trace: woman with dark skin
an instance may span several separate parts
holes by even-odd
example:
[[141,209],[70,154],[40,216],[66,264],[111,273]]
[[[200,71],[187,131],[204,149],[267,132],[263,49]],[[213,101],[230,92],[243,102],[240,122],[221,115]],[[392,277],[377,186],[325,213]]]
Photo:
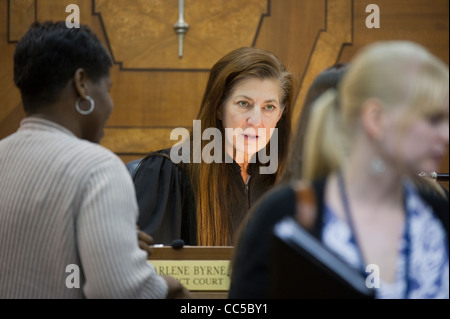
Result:
[[116,155],[98,144],[103,135],[103,129],[113,109],[113,105],[109,92],[112,84],[109,73],[111,61],[107,51],[89,27],[67,28],[64,22],[35,22],[17,45],[14,56],[14,81],[20,91],[26,116],[17,132],[0,141],[0,250],[0,298],[186,298],[190,293],[173,277],[159,276],[147,260],[147,255],[142,248],[150,238],[136,233],[137,205],[132,181],[124,165]]

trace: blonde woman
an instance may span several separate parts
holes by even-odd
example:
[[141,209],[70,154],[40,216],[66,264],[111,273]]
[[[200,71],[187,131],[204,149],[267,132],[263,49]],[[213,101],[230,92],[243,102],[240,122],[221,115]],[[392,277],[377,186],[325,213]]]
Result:
[[[422,171],[428,172],[437,170],[448,146],[449,136],[449,77],[448,66],[417,44],[400,41],[376,43],[365,48],[351,63],[337,91],[330,91],[320,98],[314,108],[306,135],[305,156],[301,176],[306,180],[311,180],[317,201],[316,215],[310,232],[327,247],[364,275],[367,265],[377,265],[380,271],[380,287],[375,289],[376,298],[449,298],[448,211],[448,198],[431,192],[422,192],[410,179]],[[268,296],[268,255],[271,238],[269,234],[275,224],[285,216],[295,216],[301,225],[308,219],[295,197],[295,183],[272,190],[255,208],[238,244],[230,292],[231,298],[255,298]]]

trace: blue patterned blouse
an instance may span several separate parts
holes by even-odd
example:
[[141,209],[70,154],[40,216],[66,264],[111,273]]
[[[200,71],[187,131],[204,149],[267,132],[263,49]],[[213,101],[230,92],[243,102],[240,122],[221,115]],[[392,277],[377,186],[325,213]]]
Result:
[[[449,251],[447,235],[440,221],[433,213],[431,209],[420,197],[414,186],[407,182],[404,186],[407,217],[409,225],[409,237],[406,231],[403,235],[397,262],[395,282],[386,284],[380,277],[379,288],[376,288],[376,298],[385,299],[398,299],[405,298],[405,293],[409,299],[432,299],[449,298]],[[323,243],[339,255],[352,266],[359,270],[364,269],[359,254],[355,239],[347,222],[337,217],[329,208],[325,206],[324,223],[322,238]],[[409,264],[408,279],[405,278],[405,264],[409,255]],[[366,277],[371,273],[367,272]]]

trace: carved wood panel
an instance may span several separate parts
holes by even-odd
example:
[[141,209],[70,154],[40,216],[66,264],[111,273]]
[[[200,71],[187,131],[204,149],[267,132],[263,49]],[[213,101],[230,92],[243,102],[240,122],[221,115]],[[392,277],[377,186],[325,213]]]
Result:
[[[421,43],[448,63],[448,5],[448,0],[352,0],[185,0],[185,21],[190,24],[184,40],[184,56],[180,59],[178,55],[178,39],[173,27],[178,18],[178,0],[0,0],[0,125],[0,139],[15,131],[24,115],[19,94],[13,83],[13,55],[15,44],[26,30],[31,22],[37,20],[65,20],[68,14],[64,11],[68,4],[78,4],[82,23],[90,25],[110,52],[114,60],[111,76],[113,81],[112,96],[115,108],[107,126],[102,144],[118,154],[125,162],[142,156],[149,151],[169,146],[176,142],[169,139],[171,130],[176,127],[190,127],[196,116],[208,75],[208,70],[219,58],[232,49],[242,46],[253,46],[271,50],[282,60],[295,75],[296,93],[293,122],[297,121],[308,88],[315,76],[322,70],[336,62],[348,61],[363,46],[374,41],[393,39],[407,39]],[[364,22],[367,15],[364,8],[371,3],[379,4],[381,15],[381,29],[368,29]],[[443,164],[443,171],[448,171],[448,155]]]
[[243,46],[251,46],[256,38],[260,24],[269,9],[268,0],[224,1],[220,0],[185,0],[184,19],[189,24],[189,28],[184,38],[184,54],[182,59],[178,57],[178,38],[174,30],[174,25],[178,18],[178,0],[134,0],[131,5],[129,0],[94,0],[95,14],[99,15],[102,21],[109,40],[109,45],[115,61],[120,64],[122,69],[131,70],[197,70],[208,71],[212,65],[232,48]]

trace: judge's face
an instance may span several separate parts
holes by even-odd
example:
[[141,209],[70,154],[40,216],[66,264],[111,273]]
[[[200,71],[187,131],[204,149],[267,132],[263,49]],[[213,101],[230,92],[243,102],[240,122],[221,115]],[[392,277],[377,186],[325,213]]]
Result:
[[225,147],[227,154],[234,158],[238,162],[237,157],[246,161],[250,159],[254,154],[266,146],[270,139],[283,111],[280,102],[281,89],[277,81],[270,79],[247,78],[239,82],[230,93],[222,108],[221,117],[223,125],[225,129]]

